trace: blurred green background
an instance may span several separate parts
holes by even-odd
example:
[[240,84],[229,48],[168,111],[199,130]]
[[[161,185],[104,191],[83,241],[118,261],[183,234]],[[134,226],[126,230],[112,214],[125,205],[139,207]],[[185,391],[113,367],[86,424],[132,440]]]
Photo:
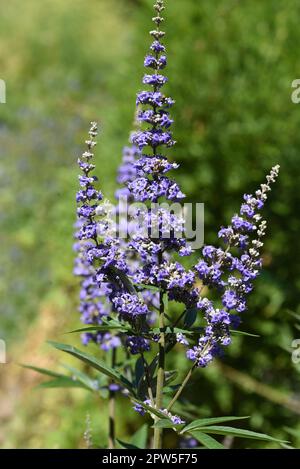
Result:
[[[143,58],[148,47],[152,0],[32,0],[0,2],[0,76],[7,84],[7,104],[0,104],[0,315],[0,337],[7,342],[8,364],[0,366],[0,447],[85,448],[86,419],[90,413],[93,438],[98,445],[105,445],[105,405],[79,390],[32,390],[41,379],[17,365],[22,362],[56,366],[59,358],[44,342],[49,339],[65,340],[61,333],[79,325],[77,306],[78,285],[72,274],[72,241],[77,181],[76,160],[82,149],[89,122],[94,119],[102,124],[102,137],[97,149],[98,174],[104,194],[111,198],[116,187],[115,174],[132,125],[135,98],[143,71]],[[300,366],[291,362],[291,341],[300,337],[294,313],[299,313],[300,265],[299,258],[300,108],[291,102],[291,82],[299,77],[300,5],[297,0],[243,0],[172,0],[167,3],[166,24],[169,64],[167,73],[169,77],[168,92],[177,100],[174,110],[176,147],[172,156],[182,164],[177,176],[190,201],[206,203],[206,242],[216,242],[217,229],[238,209],[243,192],[254,191],[270,167],[277,163],[281,164],[281,175],[265,211],[269,226],[264,258],[265,267],[244,319],[243,329],[261,337],[236,338],[224,361],[198,373],[187,394],[198,409],[199,416],[250,415],[248,428],[290,440],[294,447],[300,447]],[[117,410],[123,416],[117,433],[125,440],[144,421],[128,408],[125,420],[123,400]],[[180,354],[176,359],[180,369],[189,366]],[[265,443],[247,443],[247,447],[268,447]],[[246,446],[244,442],[232,441],[232,447]],[[167,435],[169,446],[175,445],[171,436]]]

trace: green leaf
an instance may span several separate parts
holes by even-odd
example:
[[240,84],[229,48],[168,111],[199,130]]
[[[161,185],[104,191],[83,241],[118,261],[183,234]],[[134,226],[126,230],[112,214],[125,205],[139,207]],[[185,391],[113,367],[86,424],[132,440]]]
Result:
[[156,368],[157,368],[158,362],[158,353],[153,359],[149,365],[149,372],[151,379],[154,376]]
[[136,433],[132,436],[130,444],[131,444],[140,449],[146,449],[148,433],[148,427],[145,423],[140,429],[138,429]]
[[85,327],[70,331],[68,333],[89,332],[105,331],[112,330],[118,330],[122,332],[127,332],[131,330],[130,326],[129,325],[127,326],[115,319],[110,319],[108,320],[104,318],[102,320],[103,324],[99,325],[96,325]]
[[292,449],[296,449],[296,448],[290,445],[283,443],[281,443],[280,446],[284,449],[290,449],[288,450]]
[[168,385],[176,379],[178,375],[178,371],[176,370],[171,370],[165,373],[165,385]]
[[45,375],[55,378],[55,379],[39,384],[38,387],[43,388],[73,387],[79,387],[84,388],[91,391],[96,391],[95,386],[93,381],[83,373],[71,367],[63,366],[68,369],[72,372],[75,377],[70,376],[55,372],[51,370],[46,369],[28,365],[21,365],[25,368],[30,369],[39,373]]
[[174,392],[175,392],[179,389],[180,385],[179,383],[178,385],[168,386],[164,386],[163,390],[165,395],[172,395],[173,397]]
[[191,436],[195,438],[198,441],[204,446],[209,449],[225,449],[224,446],[208,434],[200,432],[201,431],[192,431],[194,432],[190,432]]
[[79,388],[83,388],[87,390],[91,390],[89,388],[82,383],[76,379],[72,379],[71,377],[66,376],[62,376],[62,377],[47,381],[38,385],[39,388],[73,388],[71,387]]
[[234,335],[246,336],[250,337],[259,338],[260,336],[256,334],[250,333],[244,331],[236,330],[230,330],[230,332]]
[[142,357],[139,357],[135,364],[135,385],[138,390],[139,384],[145,375],[144,369],[144,365]]
[[300,315],[292,311],[288,310],[287,309],[288,314],[289,314],[293,317],[299,321],[300,321]]
[[53,377],[58,377],[56,378],[63,377],[64,377],[64,375],[47,369],[34,366],[28,365],[23,365],[23,364],[21,365],[23,368],[30,369],[39,373],[42,374]]
[[65,352],[77,358],[83,362],[89,365],[98,371],[110,377],[117,383],[121,385],[127,389],[131,394],[134,394],[133,388],[131,383],[122,375],[118,372],[100,361],[93,356],[82,351],[72,346],[65,344],[49,341],[48,343],[58,350]]
[[225,417],[208,418],[198,419],[196,420],[187,425],[182,431],[182,433],[183,433],[200,428],[203,428],[207,426],[225,422],[237,420],[247,419],[249,418],[248,416],[244,417],[227,416]]
[[153,428],[171,428],[177,431],[181,430],[183,428],[183,424],[175,424],[169,419],[163,418],[165,419],[160,419],[160,420],[154,423]]
[[198,311],[196,308],[192,308],[187,310],[185,315],[184,322],[184,326],[188,328],[189,328],[193,325],[197,318]]
[[300,430],[296,430],[292,428],[287,427],[283,427],[284,430],[290,435],[296,438],[300,438]]
[[100,386],[98,380],[90,378],[88,375],[81,371],[69,365],[65,364],[61,365],[73,374],[76,378],[79,381],[92,391],[98,391]]
[[208,433],[224,435],[237,436],[235,437],[254,439],[264,441],[270,441],[280,443],[286,443],[286,441],[280,440],[272,437],[268,435],[247,430],[232,427],[222,426],[215,426],[211,426],[203,427],[202,428],[198,427],[199,429],[204,431]]
[[141,449],[129,443],[124,442],[121,440],[117,439],[116,441],[117,441],[121,448],[126,449],[135,449],[133,450]]

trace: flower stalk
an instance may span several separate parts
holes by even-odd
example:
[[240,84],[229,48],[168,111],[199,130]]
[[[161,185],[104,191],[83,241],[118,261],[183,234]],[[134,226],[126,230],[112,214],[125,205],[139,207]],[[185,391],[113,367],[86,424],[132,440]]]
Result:
[[[112,387],[114,384],[112,380],[110,384],[109,395],[109,407],[108,405],[109,413],[109,430],[108,428],[109,439],[108,444],[109,442],[109,449],[114,449],[115,447],[115,431],[116,409],[116,393],[114,389]],[[111,349],[111,363],[112,369],[114,369],[116,365],[116,348]]]
[[[156,409],[160,410],[163,406],[163,392],[165,376],[165,319],[164,294],[163,290],[160,293],[160,301],[159,324],[160,333],[159,346],[159,356],[157,377],[156,398]],[[154,449],[161,449],[162,445],[163,429],[155,427],[154,432],[154,436],[153,443]]]

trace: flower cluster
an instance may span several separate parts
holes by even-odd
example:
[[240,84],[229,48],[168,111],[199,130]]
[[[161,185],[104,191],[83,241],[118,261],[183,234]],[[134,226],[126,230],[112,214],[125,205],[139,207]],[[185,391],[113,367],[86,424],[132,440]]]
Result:
[[[176,415],[174,415],[166,409],[162,408],[163,409],[159,409],[165,416],[171,420],[174,424],[175,425],[185,424],[186,422],[180,417]],[[141,405],[142,404],[136,403],[133,408],[137,412],[141,415],[144,416],[147,412],[146,408]],[[143,401],[145,402],[143,403],[150,407],[151,407],[152,403],[150,399],[147,399]],[[151,413],[151,410],[148,411]]]
[[[92,332],[83,335],[83,343],[96,342],[104,352],[122,346],[132,355],[139,355],[145,369],[145,376],[150,379],[144,354],[159,342],[159,363],[165,362],[161,356],[177,344],[186,347],[186,357],[193,362],[193,368],[205,367],[231,343],[231,330],[237,328],[242,314],[247,309],[247,298],[262,267],[261,250],[266,229],[266,223],[260,213],[267,199],[268,194],[279,173],[279,166],[275,166],[267,177],[266,181],[254,195],[245,194],[239,213],[234,215],[229,226],[220,228],[218,235],[225,247],[205,246],[202,251],[202,257],[192,269],[183,267],[182,257],[191,255],[192,251],[185,237],[185,221],[181,211],[177,211],[180,202],[185,196],[179,186],[170,176],[171,171],[178,169],[178,164],[170,161],[165,154],[166,150],[175,145],[172,133],[173,120],[170,113],[175,100],[164,94],[163,90],[168,81],[164,71],[167,64],[166,48],[162,41],[165,34],[160,28],[164,7],[163,0],[157,0],[154,6],[156,14],[153,20],[157,28],[150,32],[153,41],[143,63],[147,70],[142,81],[147,89],[138,92],[136,102],[139,128],[131,134],[131,146],[124,148],[122,163],[118,172],[117,181],[120,185],[115,195],[118,203],[113,207],[104,201],[101,193],[95,187],[97,179],[92,173],[95,167],[92,162],[97,126],[92,122],[86,150],[78,161],[82,173],[79,177],[80,188],[77,194],[76,253],[75,274],[81,277],[80,309],[82,322],[89,325],[101,325],[108,316],[126,324],[126,333]],[[156,405],[175,425],[185,422],[162,407],[162,389],[154,391],[147,389],[141,397],[147,405]],[[165,309],[166,299],[183,304],[184,312],[174,321]],[[192,312],[201,326],[190,332],[175,327],[183,325],[185,329],[190,327],[187,317]],[[151,375],[158,384],[164,381],[165,375],[160,380],[153,369]],[[145,410],[142,405],[136,404],[134,409],[144,415]],[[116,235],[124,229],[130,236],[123,238]],[[208,289],[214,292],[209,298],[203,296]],[[112,214],[118,216],[118,222],[110,220]],[[150,329],[158,321],[159,329]],[[133,209],[128,220],[128,206]],[[191,340],[197,333],[197,342]],[[135,202],[145,202],[142,207]]]
[[[87,149],[78,160],[78,164],[83,174],[79,176],[80,189],[77,193],[76,199],[77,203],[77,217],[74,249],[77,253],[77,257],[75,261],[74,274],[82,278],[80,297],[80,305],[79,309],[82,321],[86,324],[101,324],[101,318],[108,314],[109,306],[104,304],[103,299],[106,293],[105,288],[107,287],[104,283],[100,289],[96,280],[96,269],[90,261],[89,254],[89,250],[95,248],[97,236],[97,224],[94,217],[98,204],[103,198],[101,192],[97,191],[94,185],[96,178],[89,174],[96,168],[92,162],[94,154],[93,149],[96,144],[95,138],[97,135],[97,124],[92,122],[89,134],[89,139],[86,141]],[[91,340],[97,342],[101,342],[101,335],[95,334],[85,334],[82,341],[86,344]]]
[[150,46],[150,52],[144,60],[144,66],[153,72],[144,74],[143,84],[148,85],[151,89],[140,91],[137,96],[138,120],[144,129],[134,132],[131,139],[133,144],[139,148],[140,156],[134,163],[137,173],[135,179],[128,183],[128,188],[134,201],[140,201],[152,204],[151,209],[138,212],[137,217],[140,221],[130,243],[130,248],[137,253],[141,261],[140,265],[133,278],[138,283],[159,287],[168,292],[169,298],[188,303],[195,302],[195,291],[191,289],[194,279],[193,271],[185,271],[181,264],[170,261],[170,256],[177,251],[181,257],[191,255],[191,249],[187,244],[184,234],[184,220],[181,213],[170,213],[170,209],[161,208],[161,202],[172,203],[182,200],[185,196],[176,182],[167,173],[178,168],[178,164],[169,161],[163,153],[163,148],[170,148],[176,143],[173,138],[171,129],[173,121],[170,115],[170,109],[175,101],[163,93],[162,89],[167,82],[167,77],[161,73],[167,64],[166,49],[162,41],[165,33],[159,29],[163,19],[160,13],[164,10],[163,2],[157,1],[154,7],[157,15],[152,19],[156,25],[156,29],[150,32],[153,40]]
[[[82,277],[79,309],[83,323],[89,325],[101,325],[103,318],[109,315],[113,309],[109,300],[114,291],[120,286],[121,282],[117,274],[112,274],[111,269],[115,269],[126,272],[127,266],[125,259],[125,254],[121,248],[121,241],[111,235],[111,227],[108,215],[111,208],[103,199],[102,193],[95,188],[96,176],[91,176],[91,172],[96,168],[92,162],[94,157],[93,149],[96,145],[95,139],[98,133],[97,124],[92,121],[89,133],[89,138],[86,142],[87,149],[78,160],[78,164],[83,173],[79,177],[80,189],[77,193],[76,199],[77,205],[77,217],[74,249],[78,255],[75,261],[74,275]],[[120,338],[108,333],[97,332],[83,334],[82,340],[85,345],[92,341],[98,344],[104,351],[121,346]]]
[[[247,296],[253,289],[253,282],[259,274],[262,266],[262,261],[260,252],[263,245],[262,239],[265,235],[266,225],[259,212],[263,207],[268,193],[271,189],[271,184],[275,182],[279,173],[279,166],[275,166],[267,177],[266,183],[261,185],[260,189],[256,191],[255,195],[244,195],[244,202],[241,207],[240,213],[233,216],[229,227],[219,229],[219,236],[225,243],[225,250],[211,246],[205,246],[203,250],[203,258],[195,267],[197,273],[203,284],[211,288],[216,288],[221,294],[222,304],[221,308],[215,308],[212,302],[205,298],[199,298],[197,306],[204,315],[207,324],[204,335],[200,339],[198,345],[187,351],[187,357],[195,362],[197,366],[204,367],[211,361],[216,354],[220,353],[220,345],[229,345],[231,341],[229,327],[237,327],[240,321],[239,314],[245,311],[247,307],[246,300]],[[238,250],[236,256],[229,252],[234,249]]]

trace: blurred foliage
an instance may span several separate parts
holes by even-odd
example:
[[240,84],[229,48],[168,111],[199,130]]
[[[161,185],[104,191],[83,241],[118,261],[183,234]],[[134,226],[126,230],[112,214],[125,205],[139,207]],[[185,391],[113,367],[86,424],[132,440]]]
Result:
[[[174,109],[176,147],[172,156],[182,164],[177,175],[190,201],[206,203],[205,241],[215,243],[218,226],[228,223],[230,217],[239,207],[243,193],[255,190],[271,166],[277,163],[281,165],[281,174],[265,211],[269,226],[264,258],[265,269],[251,298],[249,312],[245,315],[242,329],[260,335],[260,339],[236,337],[226,356],[226,365],[217,364],[199,373],[186,394],[198,408],[199,416],[231,414],[250,415],[251,429],[291,440],[293,446],[299,447],[300,368],[291,361],[291,341],[299,336],[294,319],[288,310],[297,311],[300,284],[299,197],[300,110],[291,101],[291,82],[298,77],[299,5],[297,1],[221,0],[217,1],[173,0],[168,2],[165,27],[167,32],[169,91],[177,103]],[[142,61],[148,42],[152,0],[90,0],[88,4],[83,0],[28,0],[22,3],[22,16],[18,0],[0,1],[0,72],[7,85],[7,105],[0,105],[0,242],[0,294],[1,305],[0,336],[7,339],[12,360],[20,362],[20,344],[36,337],[43,326],[40,316],[45,304],[50,304],[54,322],[61,325],[61,315],[66,315],[63,331],[56,325],[49,332],[54,337],[78,322],[76,307],[77,287],[72,275],[72,226],[74,222],[74,197],[76,189],[76,157],[80,153],[89,121],[94,119],[103,123],[103,134],[97,149],[98,173],[105,195],[111,197],[115,189],[115,172],[132,124],[135,96],[143,72]],[[43,447],[74,447],[82,445],[86,411],[91,411],[95,436],[104,439],[106,428],[98,426],[104,410],[97,415],[92,406],[97,404],[81,392],[38,391],[33,395],[23,389],[15,369],[13,374],[20,389],[17,393],[15,410],[4,422],[7,430],[0,438],[2,446]],[[129,406],[120,433],[121,438],[137,429],[143,420],[131,412]],[[11,364],[0,368],[1,377],[0,392],[11,371]],[[177,354],[175,366],[183,370],[187,365],[184,354]],[[37,392],[45,395],[36,408]],[[176,444],[171,436],[167,435],[169,446]],[[25,355],[32,361],[39,352]],[[28,422],[34,422],[28,434]]]

